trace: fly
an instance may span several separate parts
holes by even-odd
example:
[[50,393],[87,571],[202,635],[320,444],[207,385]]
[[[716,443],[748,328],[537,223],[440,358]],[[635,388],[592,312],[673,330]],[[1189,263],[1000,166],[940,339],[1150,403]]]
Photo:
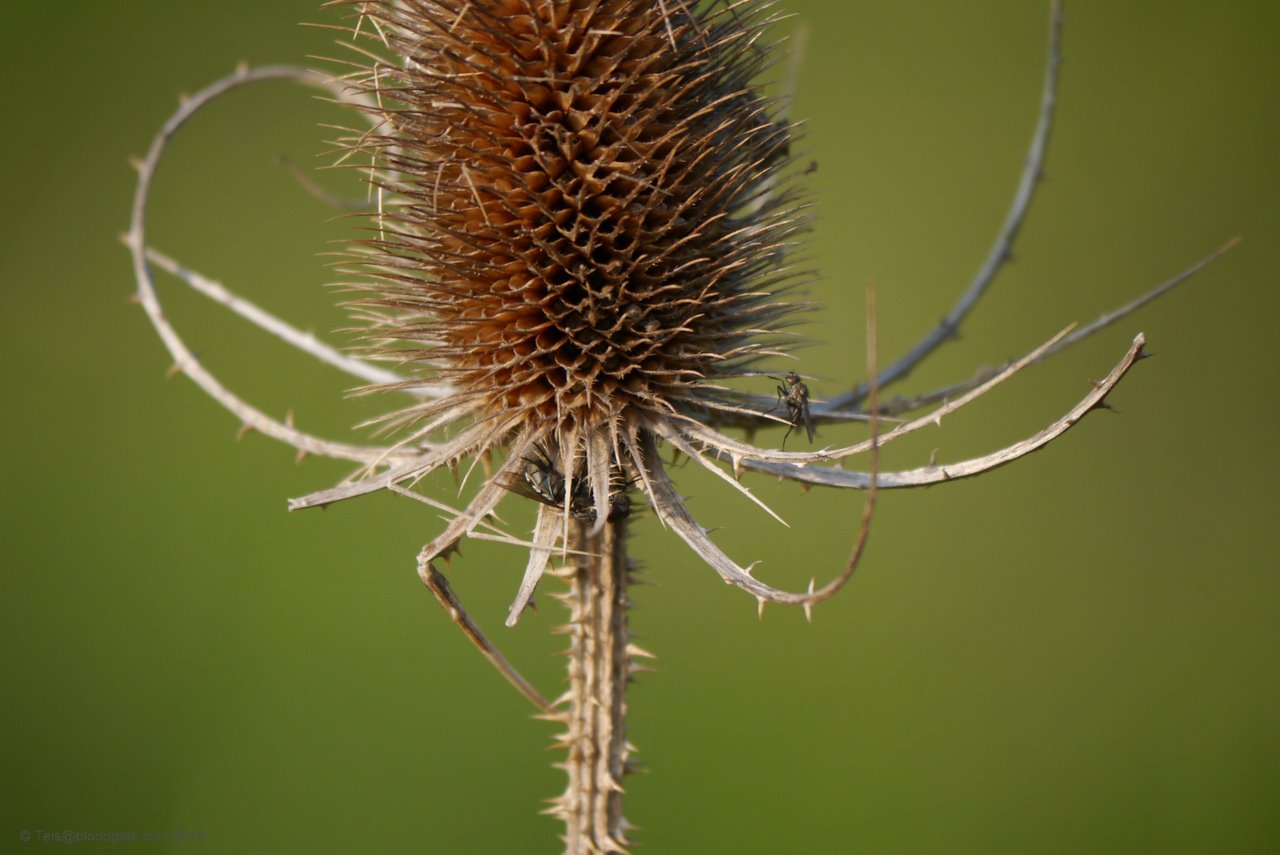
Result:
[[809,442],[813,443],[814,433],[813,423],[809,403],[809,389],[798,374],[789,371],[781,380],[777,388],[778,402],[773,409],[784,404],[788,412],[789,428],[783,439],[783,447],[790,433],[803,424]]
[[[558,469],[545,449],[539,448],[532,457],[525,457],[526,466],[522,473],[522,480],[513,487],[514,491],[552,507],[563,508],[567,488],[569,492],[569,514],[582,522],[595,522],[595,513],[593,497],[585,477],[575,477],[570,489],[567,478]],[[621,479],[610,478],[609,521],[629,516],[631,508],[631,500]]]

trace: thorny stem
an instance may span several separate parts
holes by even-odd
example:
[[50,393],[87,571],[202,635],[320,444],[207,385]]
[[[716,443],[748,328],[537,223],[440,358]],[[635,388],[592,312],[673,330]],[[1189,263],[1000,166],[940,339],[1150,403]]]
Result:
[[626,774],[631,747],[626,738],[626,692],[632,669],[632,655],[641,652],[630,646],[628,624],[628,588],[630,569],[626,553],[626,520],[617,518],[592,537],[586,524],[576,524],[570,546],[582,553],[565,572],[570,590],[564,597],[571,611],[566,631],[570,635],[567,708],[563,715],[567,730],[558,746],[566,748],[567,789],[548,812],[561,817],[566,824],[565,855],[607,855],[627,852],[626,822],[622,815],[622,778]]

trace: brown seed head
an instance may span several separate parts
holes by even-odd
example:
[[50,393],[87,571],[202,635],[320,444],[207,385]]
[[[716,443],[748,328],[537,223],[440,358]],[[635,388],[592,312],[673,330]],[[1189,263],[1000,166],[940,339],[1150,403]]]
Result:
[[380,169],[379,184],[407,204],[382,213],[362,264],[373,277],[365,307],[377,307],[381,319],[371,332],[383,350],[433,371],[459,389],[450,401],[418,406],[412,418],[429,417],[451,406],[505,425],[555,424],[558,433],[584,437],[604,428],[624,436],[677,412],[705,420],[709,400],[726,400],[724,388],[710,385],[777,347],[778,322],[793,309],[775,299],[778,287],[795,277],[779,268],[785,245],[803,226],[794,195],[779,192],[777,175],[789,162],[790,124],[774,119],[775,106],[752,87],[769,54],[761,46],[764,4],[705,5],[693,11],[681,0],[404,0],[393,3],[358,3],[362,34],[380,40],[397,58],[367,65],[351,80],[375,101],[376,129],[353,144]]

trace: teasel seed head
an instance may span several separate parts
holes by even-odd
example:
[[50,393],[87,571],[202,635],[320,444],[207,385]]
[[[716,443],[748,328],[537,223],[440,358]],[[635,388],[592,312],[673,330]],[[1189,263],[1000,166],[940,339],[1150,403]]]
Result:
[[456,395],[397,413],[394,421],[485,419],[499,440],[522,430],[552,428],[566,458],[602,430],[618,452],[656,420],[684,417],[711,421],[734,397],[719,384],[780,347],[782,321],[795,309],[776,294],[797,278],[780,266],[783,254],[804,225],[796,194],[781,192],[779,177],[790,161],[791,127],[753,86],[770,53],[763,47],[766,4],[748,3],[694,12],[685,3],[647,0],[408,0],[355,4],[363,30],[395,58],[377,58],[349,79],[375,102],[375,130],[355,138],[356,161],[376,163],[379,188],[404,203],[378,214],[377,236],[364,242],[370,295],[359,303],[374,323],[369,332],[385,356],[416,364],[455,387]]
[[[383,2],[340,1],[351,10],[360,59],[343,79],[373,125],[346,140],[346,160],[367,167],[379,201],[371,235],[352,249],[363,297],[356,303],[373,353],[418,368],[411,379],[380,388],[450,390],[378,419],[385,427],[406,429],[393,451],[400,464],[368,466],[365,479],[293,501],[291,508],[316,506],[385,488],[401,491],[429,472],[473,458],[497,461],[469,502],[418,555],[420,574],[432,579],[432,563],[483,524],[507,492],[533,492],[540,503],[525,573],[507,620],[518,620],[557,547],[569,547],[570,519],[586,523],[593,537],[617,514],[619,492],[635,485],[660,519],[725,580],[761,600],[808,605],[832,595],[847,578],[808,592],[786,592],[765,584],[725,555],[688,511],[659,454],[660,443],[694,459],[780,521],[736,476],[744,462],[791,465],[839,459],[825,452],[795,454],[758,448],[722,434],[718,425],[792,424],[769,410],[775,402],[760,382],[796,342],[789,327],[805,304],[783,297],[809,277],[789,264],[789,255],[808,227],[805,198],[794,185],[793,127],[780,100],[763,95],[758,81],[777,53],[769,0],[390,0]],[[559,508],[547,501],[546,484],[562,484]]]

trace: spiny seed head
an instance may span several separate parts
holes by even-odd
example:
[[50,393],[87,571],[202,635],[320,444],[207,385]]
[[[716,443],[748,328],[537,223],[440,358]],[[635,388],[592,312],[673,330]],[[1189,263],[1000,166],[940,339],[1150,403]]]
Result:
[[364,306],[377,348],[453,384],[455,396],[398,414],[398,422],[430,418],[450,411],[515,430],[534,424],[554,425],[557,436],[586,436],[601,429],[625,438],[672,414],[712,421],[734,397],[718,383],[779,346],[781,322],[795,307],[778,301],[777,291],[797,278],[781,266],[783,253],[804,223],[793,192],[784,192],[779,176],[790,163],[791,126],[753,85],[767,61],[765,3],[698,4],[676,0],[400,0],[354,3],[361,35],[374,40],[378,57],[348,78],[369,99],[375,127],[352,142],[359,162],[376,164],[375,183],[405,204],[381,210],[360,263],[372,279]]

